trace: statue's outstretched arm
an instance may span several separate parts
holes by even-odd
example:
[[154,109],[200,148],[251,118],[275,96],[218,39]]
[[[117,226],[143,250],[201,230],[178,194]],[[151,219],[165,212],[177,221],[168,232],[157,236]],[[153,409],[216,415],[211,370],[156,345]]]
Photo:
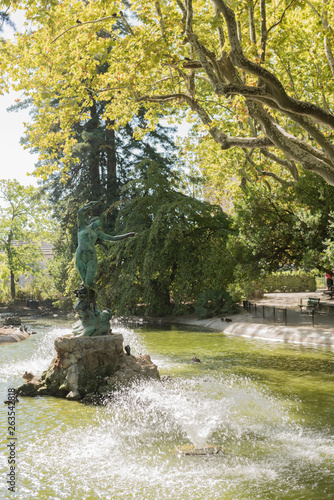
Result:
[[135,237],[137,233],[133,232],[125,233],[127,234],[113,236],[105,234],[106,233],[99,232],[99,239],[107,241],[116,241],[131,237]]

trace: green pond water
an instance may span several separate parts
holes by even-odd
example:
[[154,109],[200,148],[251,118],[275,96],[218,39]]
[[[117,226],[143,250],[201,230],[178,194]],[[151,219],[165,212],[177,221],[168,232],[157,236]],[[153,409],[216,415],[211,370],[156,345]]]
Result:
[[[7,490],[8,456],[8,434],[7,407],[1,402],[7,398],[8,390],[23,383],[22,374],[27,370],[39,375],[48,367],[55,353],[53,344],[56,337],[69,333],[70,324],[55,320],[29,326],[39,333],[19,343],[0,346],[1,433],[0,480],[0,499],[37,499],[202,500],[322,500],[334,498],[334,374],[333,353],[330,349],[310,348],[226,336],[220,333],[186,330],[179,327],[139,328],[113,328],[121,333],[134,354],[149,353],[163,375],[171,375],[171,381],[140,383],[117,395],[104,407],[93,407],[54,398],[21,398],[15,409],[16,492]],[[185,456],[177,452],[179,446],[190,445],[200,448],[207,444],[222,447],[221,454],[207,456]],[[200,357],[201,363],[192,363],[192,356]]]

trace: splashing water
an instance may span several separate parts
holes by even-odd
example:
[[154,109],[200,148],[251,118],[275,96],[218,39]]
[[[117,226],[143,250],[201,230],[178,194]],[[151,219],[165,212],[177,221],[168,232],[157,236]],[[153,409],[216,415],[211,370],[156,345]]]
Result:
[[52,359],[55,355],[54,342],[57,337],[71,333],[69,329],[59,328],[51,328],[39,334],[38,337],[32,336],[19,347],[22,349],[15,349],[18,345],[14,344],[6,346],[7,351],[4,356],[0,365],[0,381],[4,382],[11,378],[19,379],[25,371],[31,371],[35,376],[40,376],[44,370],[48,368]]
[[[333,478],[334,441],[330,429],[305,425],[295,418],[296,399],[282,399],[273,394],[265,385],[244,374],[221,370],[216,363],[214,372],[194,366],[192,375],[174,377],[170,382],[141,382],[115,394],[105,407],[88,407],[75,402],[52,398],[22,398],[18,407],[19,437],[19,487],[16,498],[21,500],[29,498],[57,500],[79,498],[86,500],[104,499],[121,500],[208,500],[275,500],[323,500],[333,498],[334,491]],[[53,343],[55,338],[69,331],[50,329],[28,345],[33,338],[18,345],[6,346],[6,359],[0,365],[0,374],[10,385],[25,370],[43,370],[54,356]],[[183,457],[174,452],[179,444],[193,443],[197,448],[210,444],[222,446],[223,454],[205,457]],[[133,348],[141,352],[149,342],[139,337],[141,333],[123,329],[122,333]],[[0,490],[5,491],[5,475],[0,473]],[[0,471],[6,470],[6,457],[0,457]]]

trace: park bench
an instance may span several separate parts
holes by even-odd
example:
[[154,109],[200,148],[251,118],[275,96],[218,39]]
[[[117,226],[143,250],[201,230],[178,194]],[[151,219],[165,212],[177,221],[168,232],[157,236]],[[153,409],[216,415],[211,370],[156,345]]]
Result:
[[302,304],[302,301],[300,305],[299,305],[301,313],[309,313],[314,311],[319,308],[320,300],[320,298],[315,298],[309,297],[311,298],[308,298],[307,304]]
[[330,299],[332,299],[334,295],[334,286],[333,286],[329,289],[331,290],[326,290],[323,292],[325,295],[329,295]]

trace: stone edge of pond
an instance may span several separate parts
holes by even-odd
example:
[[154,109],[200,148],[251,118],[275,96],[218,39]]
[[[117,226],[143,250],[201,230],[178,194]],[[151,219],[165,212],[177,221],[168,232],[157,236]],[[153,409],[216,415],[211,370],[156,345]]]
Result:
[[18,329],[11,329],[7,328],[8,332],[7,332],[2,328],[0,328],[0,344],[15,343],[30,337],[31,335],[32,334],[26,331],[21,331]]
[[[228,335],[261,340],[266,340],[287,343],[294,343],[302,345],[334,347],[334,328],[288,325],[280,325],[269,323],[255,323],[250,314],[239,314],[231,317],[232,321],[227,324],[219,317],[201,320],[193,317],[176,317],[135,319],[135,318],[128,319],[128,322],[134,323],[138,326],[146,323],[153,324],[175,324],[205,329],[220,332]],[[125,318],[119,318],[120,322]]]
[[246,323],[231,323],[224,329],[224,333],[228,335],[241,336],[241,337],[259,339],[287,343],[294,343],[302,345],[315,346],[323,346],[334,347],[334,333],[333,329],[307,327],[289,326],[268,324]]
[[330,328],[311,327],[284,325],[256,323],[248,321],[234,321],[225,326],[221,324],[221,319],[212,319],[210,320],[189,320],[185,323],[189,325],[199,326],[221,332],[227,335],[240,336],[246,338],[251,338],[261,340],[267,340],[288,343],[294,343],[303,345],[316,346],[321,345],[334,347],[334,330]]

